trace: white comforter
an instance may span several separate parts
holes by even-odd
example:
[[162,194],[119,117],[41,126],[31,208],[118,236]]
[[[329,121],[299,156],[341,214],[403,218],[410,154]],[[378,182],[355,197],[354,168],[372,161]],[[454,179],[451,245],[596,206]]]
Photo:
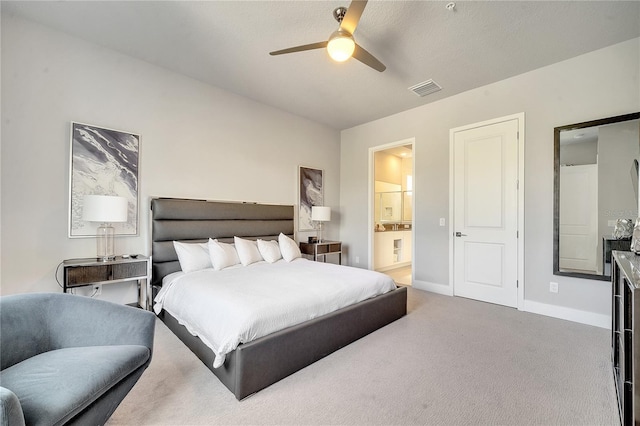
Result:
[[279,330],[292,326],[395,289],[395,283],[386,275],[373,271],[301,259],[290,262],[281,260],[272,264],[261,262],[246,266],[239,265],[218,271],[207,269],[189,273],[178,272],[165,277],[162,288],[155,299],[154,311],[158,314],[163,308],[172,315],[194,335],[199,337],[215,354],[214,369],[224,364],[226,354],[232,351],[241,343],[246,343]]

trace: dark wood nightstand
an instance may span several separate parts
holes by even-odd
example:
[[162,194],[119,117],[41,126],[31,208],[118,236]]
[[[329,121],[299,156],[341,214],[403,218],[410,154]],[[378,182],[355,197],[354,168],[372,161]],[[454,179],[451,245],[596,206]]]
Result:
[[338,264],[341,264],[341,241],[325,241],[327,240],[315,243],[300,242],[300,249],[301,253],[307,255],[312,256],[314,261],[318,261],[320,255],[322,257],[323,261],[326,262],[326,256],[330,254],[337,254],[339,259]]
[[99,284],[101,285],[131,281],[138,281],[139,300],[142,304],[142,308],[150,310],[150,302],[146,296],[147,290],[147,283],[150,282],[150,265],[149,258],[144,256],[139,255],[135,258],[123,258],[119,256],[115,260],[107,261],[103,261],[93,258],[67,260],[63,261],[63,291],[66,293],[70,289],[74,288]]

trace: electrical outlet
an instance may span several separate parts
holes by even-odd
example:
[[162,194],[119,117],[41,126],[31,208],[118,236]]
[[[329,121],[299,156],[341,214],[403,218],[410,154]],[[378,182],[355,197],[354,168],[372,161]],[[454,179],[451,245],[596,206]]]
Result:
[[444,227],[445,225],[445,218],[440,218],[439,221],[439,226]]
[[100,284],[96,284],[94,285],[93,286],[93,296],[97,296],[101,295],[102,286]]
[[360,260],[359,256],[355,256],[355,263],[358,264],[359,264]]
[[553,293],[558,293],[558,283],[556,282],[550,282],[550,284],[549,291]]

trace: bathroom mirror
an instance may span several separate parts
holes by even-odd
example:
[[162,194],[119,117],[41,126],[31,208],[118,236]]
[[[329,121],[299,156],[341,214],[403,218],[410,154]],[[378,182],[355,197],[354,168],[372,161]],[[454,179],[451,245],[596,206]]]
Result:
[[375,181],[374,217],[376,222],[381,224],[394,223],[411,224],[412,220],[412,191],[403,191],[401,185],[380,181]]
[[611,262],[610,250],[629,250],[630,239],[613,237],[617,219],[630,219],[635,222],[638,215],[638,160],[640,156],[640,112],[554,128],[554,228],[553,273],[559,275],[604,280],[610,280]]

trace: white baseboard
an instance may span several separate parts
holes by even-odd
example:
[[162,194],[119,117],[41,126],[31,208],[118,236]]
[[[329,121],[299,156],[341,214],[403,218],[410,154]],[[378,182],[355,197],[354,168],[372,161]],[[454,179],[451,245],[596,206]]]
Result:
[[[599,314],[556,305],[547,304],[529,300],[524,300],[521,311],[533,313],[584,324],[607,329],[611,329],[611,319],[610,315]],[[453,296],[453,290],[450,286],[423,281],[414,280],[412,284],[413,288],[449,296]]]
[[444,295],[453,296],[453,290],[450,286],[441,284],[433,283],[424,281],[412,280],[412,287],[421,290],[428,291]]
[[547,304],[528,300],[524,300],[522,311],[538,314],[575,322],[607,329],[611,329],[611,319],[610,315],[599,314],[591,312],[574,309],[561,306]]

